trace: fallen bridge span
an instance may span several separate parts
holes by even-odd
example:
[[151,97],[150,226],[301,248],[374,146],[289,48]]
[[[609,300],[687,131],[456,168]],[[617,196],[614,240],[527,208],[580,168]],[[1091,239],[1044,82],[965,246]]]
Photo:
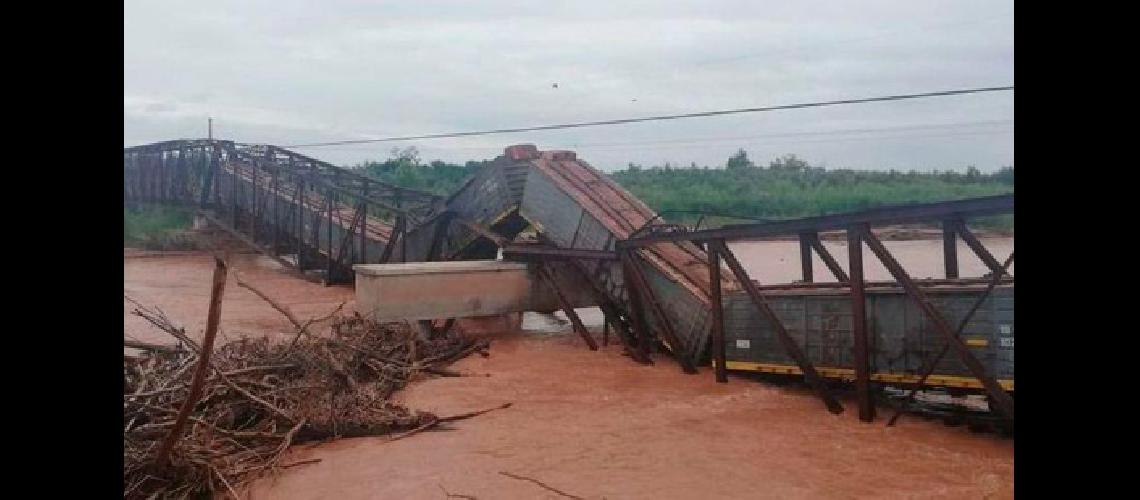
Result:
[[[726,368],[803,375],[833,413],[843,411],[828,386],[828,379],[854,380],[862,420],[873,421],[872,380],[920,387],[931,385],[984,389],[993,407],[1012,421],[1012,275],[1007,271],[1013,255],[1002,265],[966,227],[965,218],[1012,212],[1013,195],[870,210],[863,212],[693,231],[664,221],[651,208],[570,151],[541,151],[532,145],[511,145],[447,197],[399,187],[275,146],[188,139],[124,148],[124,203],[171,203],[198,208],[215,224],[305,276],[317,275],[328,284],[354,281],[354,266],[372,276],[407,276],[370,265],[379,264],[507,259],[529,263],[517,287],[544,285],[543,300],[527,300],[508,290],[495,308],[451,307],[443,315],[515,310],[528,307],[560,307],[592,350],[598,346],[573,310],[580,304],[600,304],[606,323],[636,361],[650,364],[658,352],[669,352],[688,374],[713,357],[717,381],[726,381]],[[813,283],[812,255],[817,253],[837,280],[837,284],[762,286],[746,273],[726,242],[781,235],[799,236],[804,283]],[[931,220],[943,222],[946,280],[914,281],[872,232],[871,225]],[[955,241],[960,237],[991,271],[992,280],[959,279]],[[888,268],[895,283],[866,283],[862,274],[864,244]],[[818,234],[825,230],[846,230],[849,250],[847,270],[823,245]],[[879,309],[904,311],[924,322],[883,329]],[[432,331],[431,311],[419,311],[413,318]],[[737,359],[726,358],[728,337],[735,341]],[[906,304],[883,293],[909,298]],[[946,292],[965,293],[942,299]],[[754,340],[761,352],[749,351]]]

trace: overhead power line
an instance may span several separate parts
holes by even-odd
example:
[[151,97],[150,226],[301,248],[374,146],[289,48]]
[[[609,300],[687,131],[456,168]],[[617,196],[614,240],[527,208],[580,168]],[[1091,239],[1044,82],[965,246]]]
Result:
[[289,145],[283,147],[292,148],[317,147],[357,144],[475,136],[497,134],[590,127],[595,126],[613,125],[705,117],[795,109],[915,99],[1014,90],[1014,85],[997,87],[986,87],[922,93],[803,103],[762,107],[745,108],[667,115],[537,126],[476,131],[365,139]]
[[[872,134],[887,132],[903,132],[1001,125],[1012,125],[1014,120],[988,120],[983,121],[925,124],[871,128],[856,128],[813,131],[804,131],[733,136],[698,137],[690,138],[678,138],[658,140],[599,143],[573,143],[572,147],[600,147],[633,145],[637,146],[661,144],[696,144],[709,142],[748,141],[759,139],[808,137],[819,136],[853,135]],[[876,139],[873,135],[867,139]]]
[[[639,146],[663,144],[698,144],[702,143],[779,138],[872,134],[887,132],[903,132],[978,127],[989,127],[1001,125],[1013,125],[1015,120],[1009,119],[993,120],[941,123],[927,123],[888,127],[835,129],[811,131],[802,131],[732,136],[682,137],[652,140],[596,143],[592,142],[556,142],[550,147],[565,147],[575,149],[585,147],[630,146]],[[483,146],[431,146],[430,150],[463,151],[502,150],[502,145],[487,145]],[[341,150],[366,151],[372,149],[367,146],[348,145],[340,148]]]

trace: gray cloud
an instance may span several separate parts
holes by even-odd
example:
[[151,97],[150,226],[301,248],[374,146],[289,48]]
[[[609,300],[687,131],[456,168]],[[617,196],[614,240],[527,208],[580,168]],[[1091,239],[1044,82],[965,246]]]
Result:
[[[206,116],[215,116],[215,135],[242,141],[282,144],[537,125],[1013,83],[1012,2],[619,2],[380,2],[130,2],[125,5],[124,144],[205,135]],[[456,161],[492,157],[511,143],[534,142],[541,148],[573,148],[594,165],[610,170],[630,162],[717,165],[740,146],[762,161],[787,152],[836,168],[963,168],[969,164],[988,170],[1013,163],[1013,94],[1004,93],[644,124],[415,142],[425,157]],[[385,157],[394,144],[310,149],[305,152],[340,164]]]

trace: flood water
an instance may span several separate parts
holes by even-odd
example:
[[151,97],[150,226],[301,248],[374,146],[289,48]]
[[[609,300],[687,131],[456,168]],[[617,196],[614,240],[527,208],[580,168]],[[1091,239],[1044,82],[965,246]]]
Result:
[[[1011,498],[1013,494],[1013,440],[907,416],[895,427],[885,428],[885,410],[873,425],[858,421],[852,400],[843,400],[847,412],[832,416],[808,390],[796,385],[777,386],[731,375],[728,384],[716,384],[708,367],[696,375],[684,375],[677,364],[659,355],[654,366],[641,366],[624,357],[616,344],[592,352],[558,320],[545,315],[526,314],[521,332],[502,332],[487,322],[479,335],[491,339],[491,357],[471,356],[452,368],[485,377],[423,378],[394,397],[411,407],[445,416],[512,402],[513,407],[455,423],[453,431],[428,432],[389,443],[384,437],[348,439],[296,447],[287,462],[320,458],[319,463],[291,468],[248,488],[251,498],[444,499],[448,493],[486,499],[562,498],[532,483],[507,477],[502,472],[529,477],[584,499],[654,498]],[[125,292],[144,303],[157,305],[195,336],[204,328],[212,265],[210,256],[189,254],[164,257],[124,257]],[[300,318],[323,315],[343,300],[353,307],[351,288],[326,287],[281,274],[271,260],[251,255],[234,256],[233,268],[292,308]],[[232,280],[227,288],[222,317],[222,336],[230,338],[292,331],[286,320]],[[799,280],[798,243],[778,241],[736,244],[731,246],[753,277],[766,284]],[[940,277],[942,261],[940,241],[892,241],[886,244],[915,277]],[[126,333],[146,341],[165,340],[125,308]],[[981,276],[983,267],[964,246],[959,252],[962,276]],[[1000,261],[1012,250],[1012,238],[983,240]],[[867,279],[887,279],[886,273],[865,250]],[[826,245],[846,267],[844,243],[827,241]],[[816,281],[825,281],[826,267],[816,262]],[[597,330],[601,323],[600,315],[583,318]]]

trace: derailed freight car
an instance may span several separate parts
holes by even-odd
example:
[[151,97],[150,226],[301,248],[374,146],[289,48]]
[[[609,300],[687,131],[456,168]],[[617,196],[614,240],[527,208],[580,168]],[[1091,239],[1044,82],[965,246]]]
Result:
[[[854,380],[851,290],[832,283],[761,287],[773,310],[821,376],[832,379]],[[897,283],[868,282],[866,289],[866,324],[869,340],[870,380],[888,385],[912,385],[918,382],[925,366],[939,355],[946,341],[915,303]],[[733,291],[724,295],[726,368],[730,370],[790,375],[801,375],[801,370],[782,347],[770,322],[766,320],[745,293]],[[966,324],[961,336],[965,344],[1006,391],[1014,391],[1014,287],[1011,279],[996,287]],[[922,285],[923,291],[951,325],[957,326],[985,291],[987,285],[976,280],[940,280]],[[953,352],[948,352],[936,366],[925,385],[959,389],[982,389],[982,385]]]
[[[615,182],[583,161],[570,151],[538,151],[531,159],[531,171],[527,178],[520,208],[521,215],[531,222],[541,236],[561,248],[614,251],[617,241],[626,239],[651,223],[660,219],[654,211]],[[676,345],[669,346],[677,357],[695,364],[705,351],[710,337],[711,311],[707,254],[691,242],[660,242],[637,250],[632,256],[661,307],[664,318],[676,335]],[[590,262],[583,265],[590,278],[626,311],[630,311],[631,297],[619,262]],[[662,332],[665,326],[655,314],[650,313],[646,297],[639,298],[650,331]],[[722,275],[722,287],[727,290],[737,290],[735,279]]]

